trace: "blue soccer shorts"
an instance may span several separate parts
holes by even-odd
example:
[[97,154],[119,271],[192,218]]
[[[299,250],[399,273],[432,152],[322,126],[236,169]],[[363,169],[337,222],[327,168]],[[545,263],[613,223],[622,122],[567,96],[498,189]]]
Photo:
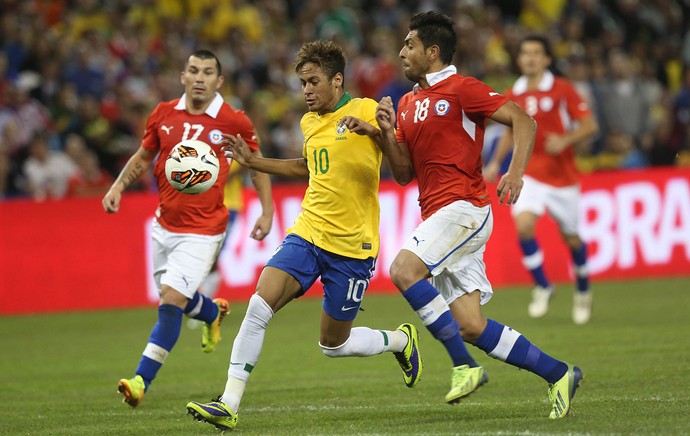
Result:
[[337,320],[354,320],[360,308],[364,294],[367,289],[375,268],[376,258],[356,259],[335,254],[322,249],[294,234],[289,234],[266,265],[277,268],[290,274],[300,283],[302,290],[299,296],[305,294],[316,281],[320,277],[324,289],[323,308],[328,315]]

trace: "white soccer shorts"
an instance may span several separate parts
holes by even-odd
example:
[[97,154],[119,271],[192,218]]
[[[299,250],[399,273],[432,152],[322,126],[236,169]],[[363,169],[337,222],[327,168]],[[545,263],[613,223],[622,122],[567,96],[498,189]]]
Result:
[[461,295],[478,290],[481,294],[481,304],[485,304],[493,295],[492,287],[486,275],[483,253],[493,227],[493,216],[491,212],[491,206],[477,207],[466,201],[457,201],[442,208],[420,224],[413,232],[401,248],[414,252],[429,268],[432,275],[430,282],[441,294],[449,304]]
[[160,292],[161,285],[167,285],[191,299],[203,280],[209,272],[221,247],[225,234],[213,235],[186,234],[174,233],[164,229],[155,219],[152,226],[154,281]]
[[523,212],[531,212],[541,217],[546,210],[550,215],[558,224],[561,231],[565,234],[571,235],[578,234],[578,230],[580,187],[579,185],[574,185],[563,187],[557,187],[546,184],[528,176],[523,176],[524,184],[519,199],[512,207],[512,215],[515,216]]

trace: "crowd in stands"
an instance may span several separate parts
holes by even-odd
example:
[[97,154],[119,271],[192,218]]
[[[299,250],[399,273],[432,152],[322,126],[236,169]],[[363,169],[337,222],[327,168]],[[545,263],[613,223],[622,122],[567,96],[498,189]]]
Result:
[[[548,35],[555,51],[554,71],[571,79],[596,112],[601,131],[595,141],[576,146],[581,168],[585,171],[658,165],[690,165],[690,1],[684,0],[216,0],[3,0],[0,12],[0,198],[32,197],[37,200],[104,193],[129,157],[139,146],[146,117],[157,102],[181,96],[180,72],[189,53],[199,48],[209,48],[219,56],[226,81],[221,93],[232,106],[245,110],[256,126],[265,156],[300,157],[302,144],[299,122],[305,108],[292,62],[295,51],[304,40],[331,38],[345,46],[348,62],[346,89],[354,96],[398,98],[412,87],[402,74],[398,57],[411,12],[434,9],[453,16],[460,39],[455,61],[461,74],[477,77],[502,92],[516,80],[515,58],[517,42],[530,32]],[[155,189],[146,178],[138,189]]]

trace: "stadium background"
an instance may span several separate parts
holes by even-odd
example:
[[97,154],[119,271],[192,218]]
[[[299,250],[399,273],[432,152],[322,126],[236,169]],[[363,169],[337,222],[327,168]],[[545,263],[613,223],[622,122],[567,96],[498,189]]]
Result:
[[[188,53],[201,46],[219,54],[227,81],[222,93],[233,106],[245,109],[256,125],[267,156],[297,157],[302,146],[297,122],[304,109],[290,61],[301,41],[319,37],[335,39],[346,47],[349,62],[346,85],[354,96],[399,95],[411,87],[400,75],[397,55],[411,11],[436,9],[454,16],[460,39],[455,63],[463,74],[476,76],[502,91],[517,77],[513,62],[516,44],[526,32],[545,32],[554,42],[557,70],[574,81],[596,111],[603,132],[591,143],[578,146],[578,159],[584,174],[583,231],[590,245],[594,281],[690,274],[690,72],[690,6],[684,1],[589,0],[459,1],[241,1],[97,1],[93,0],[17,1],[3,1],[0,17],[0,314],[153,305],[156,299],[150,285],[147,227],[157,198],[147,177],[125,199],[122,211],[113,217],[102,212],[99,198],[139,143],[145,116],[157,102],[180,96],[179,71]],[[220,261],[225,280],[220,294],[235,300],[248,297],[260,266],[271,254],[298,209],[304,185],[276,179],[276,223],[269,240],[259,244],[248,239],[245,223],[257,209],[252,191],[246,191],[247,206]],[[401,188],[384,181],[382,193],[382,250],[371,292],[391,292],[387,268],[403,237],[417,222],[415,187]],[[497,287],[527,283],[506,207],[495,207],[496,227],[486,255],[490,276]],[[44,141],[52,154],[72,159],[75,168],[53,185],[66,185],[64,192],[36,192],[25,169],[36,141]],[[547,267],[557,281],[569,280],[568,257],[551,222],[539,230],[548,254]],[[620,89],[634,89],[618,101],[631,111],[613,111],[602,97]]]

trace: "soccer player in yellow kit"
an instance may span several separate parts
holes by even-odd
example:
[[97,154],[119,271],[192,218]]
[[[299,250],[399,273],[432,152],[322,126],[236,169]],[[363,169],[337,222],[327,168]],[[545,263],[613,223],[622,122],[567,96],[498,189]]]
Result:
[[303,117],[300,124],[304,135],[303,158],[283,160],[253,157],[241,136],[227,136],[229,156],[253,170],[285,176],[308,177],[309,183],[302,204],[302,210],[282,244],[265,266],[257,283],[256,292],[250,299],[246,314],[233,345],[225,390],[219,398],[209,403],[189,402],[187,410],[198,420],[207,422],[222,430],[230,430],[236,427],[238,408],[250,374],[259,358],[267,325],[275,313],[293,299],[303,295],[320,277],[324,290],[319,346],[327,357],[369,356],[388,351],[394,353],[403,371],[405,384],[410,388],[418,382],[422,368],[418,347],[418,333],[412,324],[404,323],[397,330],[389,331],[352,326],[373,272],[379,248],[379,209],[378,194],[382,154],[376,141],[381,139],[375,116],[377,102],[367,98],[352,98],[344,89],[345,60],[341,48],[329,40],[305,43],[298,53],[295,71],[299,75],[305,100],[309,110]]

